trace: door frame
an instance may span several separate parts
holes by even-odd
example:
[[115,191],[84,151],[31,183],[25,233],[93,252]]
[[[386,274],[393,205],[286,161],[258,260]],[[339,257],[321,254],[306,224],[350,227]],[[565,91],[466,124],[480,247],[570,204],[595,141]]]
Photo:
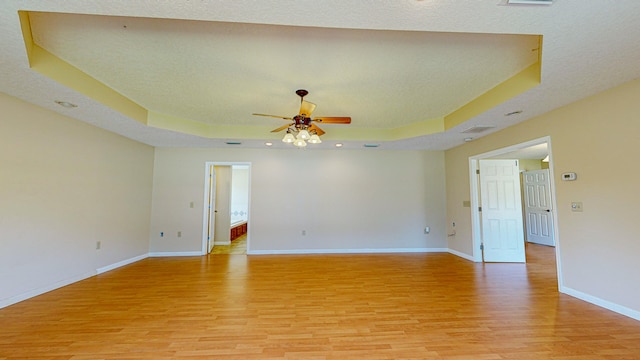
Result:
[[[242,165],[248,167],[248,208],[251,209],[251,162],[223,162],[207,161],[204,165],[204,180],[203,203],[203,213],[202,236],[202,248],[201,250],[203,255],[208,255],[208,238],[207,233],[208,221],[207,216],[208,218],[209,187],[209,180],[210,170],[216,166],[225,166]],[[246,243],[248,254],[250,247],[250,226],[247,231],[247,239]],[[247,223],[250,223],[252,211],[250,209],[247,218]],[[215,170],[214,175],[215,177]]]
[[563,287],[562,281],[561,246],[561,240],[559,234],[559,226],[557,215],[557,200],[555,186],[555,181],[551,140],[550,135],[540,138],[475,155],[469,157],[469,173],[472,231],[472,257],[474,262],[483,262],[482,253],[480,248],[482,237],[479,207],[479,188],[476,171],[479,169],[478,160],[490,158],[515,151],[542,144],[546,144],[549,156],[549,169],[551,182],[550,187],[553,206],[554,235],[556,244],[555,248],[558,282],[559,288]]

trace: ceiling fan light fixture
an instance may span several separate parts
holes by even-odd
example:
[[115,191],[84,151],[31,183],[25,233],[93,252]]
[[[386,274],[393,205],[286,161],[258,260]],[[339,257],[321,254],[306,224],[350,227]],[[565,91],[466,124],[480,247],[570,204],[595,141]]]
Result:
[[283,136],[282,142],[287,143],[294,143],[296,140],[294,136],[289,132],[287,132],[284,137]]
[[302,147],[306,147],[307,145],[306,141],[303,139],[297,138],[293,143],[294,146],[302,148]]
[[306,129],[301,129],[296,137],[298,139],[306,140],[310,139],[311,135],[309,133]]
[[297,147],[305,147],[309,144],[318,144],[322,143],[320,136],[326,133],[313,122],[333,124],[351,124],[351,117],[325,117],[311,118],[311,115],[317,105],[307,101],[303,98],[309,93],[305,89],[300,89],[295,92],[300,98],[301,103],[298,115],[291,117],[282,116],[257,113],[253,113],[253,115],[277,118],[289,121],[289,124],[277,128],[271,131],[273,133],[282,131],[286,129],[286,133],[282,139],[282,142],[292,144]]
[[322,142],[320,138],[317,134],[314,134],[309,138],[308,142],[312,144],[320,144]]

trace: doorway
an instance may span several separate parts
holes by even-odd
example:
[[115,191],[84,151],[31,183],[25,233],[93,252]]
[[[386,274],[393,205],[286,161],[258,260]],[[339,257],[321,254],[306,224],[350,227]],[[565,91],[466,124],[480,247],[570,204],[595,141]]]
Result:
[[[246,254],[250,247],[249,223],[250,217],[250,163],[240,162],[206,162],[205,167],[205,179],[203,217],[203,233],[202,248],[203,254],[215,253],[224,253],[222,248],[234,246],[234,253],[238,253],[238,243],[242,244],[242,253]],[[241,240],[233,244],[233,240]],[[242,234],[238,233],[242,229]]]
[[[546,150],[549,157],[549,176],[553,180],[553,160],[550,137],[545,137],[508,147],[473,156],[469,158],[470,183],[472,227],[473,260],[477,262],[483,262],[483,255],[482,246],[483,242],[482,233],[482,225],[480,209],[481,203],[481,190],[479,185],[479,181],[472,181],[478,177],[477,172],[479,169],[479,161],[483,159],[508,158],[517,157],[517,153],[540,146],[546,146]],[[561,279],[560,244],[558,236],[557,226],[553,228],[556,246],[555,249],[556,263],[558,274],[558,279]],[[553,206],[552,209],[555,209],[555,187],[553,181],[550,184],[550,192]],[[550,215],[553,220],[554,224],[557,224],[557,211],[551,210]]]

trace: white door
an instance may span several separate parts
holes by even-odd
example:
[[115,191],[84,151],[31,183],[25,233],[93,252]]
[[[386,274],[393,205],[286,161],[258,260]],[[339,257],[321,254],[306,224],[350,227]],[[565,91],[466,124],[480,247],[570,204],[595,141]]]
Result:
[[555,246],[553,223],[551,194],[549,172],[548,168],[540,170],[528,171],[523,173],[523,181],[525,189],[525,210],[526,240],[530,242],[550,246]]
[[207,218],[207,246],[208,252],[211,252],[214,246],[215,215],[215,203],[216,176],[215,169],[214,165],[209,165],[209,170],[208,187],[208,191]]
[[232,166],[227,166],[217,165],[215,168],[216,179],[215,194],[215,209],[214,213],[215,219],[215,227],[213,240],[216,244],[225,245],[230,245],[230,235],[231,213],[230,209],[231,201]]
[[480,164],[481,208],[483,249],[484,261],[489,262],[525,262],[525,257],[520,184],[518,160],[479,160]]

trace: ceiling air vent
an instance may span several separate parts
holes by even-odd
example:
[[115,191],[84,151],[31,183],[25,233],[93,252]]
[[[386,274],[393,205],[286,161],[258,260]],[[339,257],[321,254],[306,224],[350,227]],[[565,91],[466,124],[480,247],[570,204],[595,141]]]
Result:
[[553,1],[554,0],[507,0],[507,4],[519,4],[538,5],[552,5]]
[[474,126],[463,131],[462,132],[462,133],[473,134],[480,133],[490,129],[495,128],[495,126],[482,126],[478,125],[480,126]]

